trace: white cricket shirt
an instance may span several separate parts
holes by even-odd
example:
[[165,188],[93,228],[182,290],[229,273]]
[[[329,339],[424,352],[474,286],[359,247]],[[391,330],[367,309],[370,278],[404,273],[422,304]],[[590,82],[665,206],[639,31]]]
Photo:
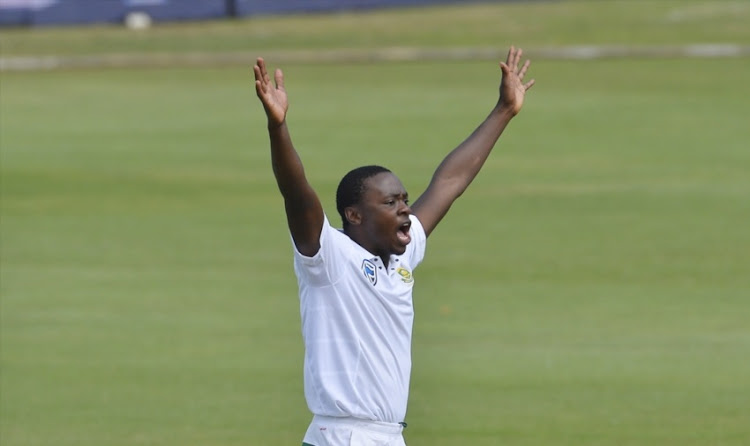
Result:
[[304,382],[305,395],[310,411],[315,415],[338,417],[353,417],[368,420],[396,423],[403,421],[406,414],[411,366],[411,345],[413,318],[412,288],[414,284],[413,269],[423,260],[426,241],[424,229],[416,217],[411,215],[411,241],[403,255],[391,255],[387,269],[380,258],[367,251],[342,232],[332,227],[326,217],[320,236],[320,250],[312,257],[306,257],[295,249],[294,268],[298,278],[303,336],[305,345]]

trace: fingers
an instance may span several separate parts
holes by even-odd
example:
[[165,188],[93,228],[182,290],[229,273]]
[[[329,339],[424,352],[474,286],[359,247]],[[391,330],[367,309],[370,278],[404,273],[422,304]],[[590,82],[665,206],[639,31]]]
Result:
[[511,46],[507,55],[505,65],[513,69],[510,71],[514,71],[515,69],[513,66],[513,61],[515,57],[515,47]]
[[267,83],[269,81],[269,77],[267,71],[267,70],[264,59],[262,58],[258,58],[257,63],[261,73],[263,81]]
[[526,61],[523,65],[518,73],[519,79],[523,80],[524,77],[530,65],[530,60],[526,60]]
[[267,71],[264,59],[259,57],[256,62],[254,69],[256,80],[260,80],[263,85],[265,90],[270,82],[270,78]]
[[519,69],[519,64],[524,51],[519,48],[517,49],[513,46],[511,46],[507,55],[506,62],[500,62],[500,66],[504,73],[504,74],[515,73],[517,74],[519,79],[523,80],[524,77],[532,61],[528,60],[527,59]]
[[258,58],[254,67],[254,69],[256,80],[264,80],[266,73],[265,63],[263,59],[262,58]]
[[256,84],[259,85],[263,84],[262,83],[262,80],[263,78],[259,68],[256,64],[253,68],[254,75]]
[[513,45],[510,48],[505,62],[511,70],[512,72],[516,71],[523,52],[520,48],[516,49]]
[[256,91],[259,96],[267,91],[267,84],[265,81],[265,74],[264,76],[265,68],[265,64],[262,58],[258,58],[255,65],[253,66],[253,70],[255,79]]
[[531,80],[525,84],[524,85],[524,90],[528,90],[535,84],[535,80],[533,79]]
[[[257,94],[263,94],[268,93],[270,89],[272,89],[271,81],[263,58],[258,58],[253,68]],[[280,69],[276,69],[274,73],[274,78],[276,89],[284,90],[284,82],[283,73]]]
[[[259,57],[256,62],[253,68],[255,80],[260,82],[263,87],[264,91],[268,89],[268,84],[269,86],[271,81],[266,67],[264,59]],[[276,88],[284,89],[284,84],[283,73],[280,69],[276,69],[274,75],[274,79]]]
[[279,89],[284,90],[284,82],[283,73],[280,69],[276,69],[275,72],[275,78],[276,88]]

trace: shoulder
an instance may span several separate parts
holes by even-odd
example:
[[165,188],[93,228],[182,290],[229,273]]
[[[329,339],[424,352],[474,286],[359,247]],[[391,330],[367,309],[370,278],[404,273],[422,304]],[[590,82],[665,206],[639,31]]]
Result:
[[416,242],[424,244],[426,240],[426,235],[425,230],[420,220],[414,213],[409,216],[411,222],[411,226],[410,230],[412,237],[412,243]]
[[310,259],[323,258],[327,257],[326,253],[337,252],[348,252],[356,249],[356,243],[352,240],[340,229],[333,227],[325,214],[324,219],[319,239],[320,246],[319,250],[315,255],[310,257],[306,256],[295,249],[295,257],[303,261]]
[[412,214],[410,217],[411,225],[410,229],[411,241],[408,246],[405,254],[413,268],[416,267],[423,260],[425,252],[427,236],[420,220],[416,215]]

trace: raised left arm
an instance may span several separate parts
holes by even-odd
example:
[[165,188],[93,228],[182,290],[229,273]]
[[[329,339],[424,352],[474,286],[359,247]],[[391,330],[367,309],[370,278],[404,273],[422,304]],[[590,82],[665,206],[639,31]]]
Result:
[[519,68],[522,50],[511,47],[505,62],[500,63],[502,74],[499,100],[488,116],[474,131],[469,137],[447,155],[436,170],[427,189],[411,207],[412,211],[420,221],[427,235],[431,233],[450,208],[453,203],[469,186],[481,169],[497,141],[511,119],[519,113],[522,107],[526,91],[535,83],[533,79],[524,84],[523,79],[530,64],[528,60]]

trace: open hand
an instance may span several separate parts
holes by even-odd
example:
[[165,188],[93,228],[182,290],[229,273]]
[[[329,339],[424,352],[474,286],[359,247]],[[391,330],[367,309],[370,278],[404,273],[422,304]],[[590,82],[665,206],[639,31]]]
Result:
[[500,98],[497,106],[506,108],[514,115],[518,114],[522,107],[526,91],[534,85],[535,81],[532,79],[524,84],[523,80],[527,70],[530,65],[530,60],[526,60],[524,64],[519,68],[519,64],[522,54],[522,50],[511,46],[506,61],[499,64],[502,70],[502,78],[500,88]]
[[274,78],[275,86],[272,84],[263,59],[258,58],[253,69],[255,77],[255,82],[256,92],[264,107],[268,120],[269,124],[279,125],[284,122],[288,108],[288,98],[284,86],[283,72],[276,68]]

